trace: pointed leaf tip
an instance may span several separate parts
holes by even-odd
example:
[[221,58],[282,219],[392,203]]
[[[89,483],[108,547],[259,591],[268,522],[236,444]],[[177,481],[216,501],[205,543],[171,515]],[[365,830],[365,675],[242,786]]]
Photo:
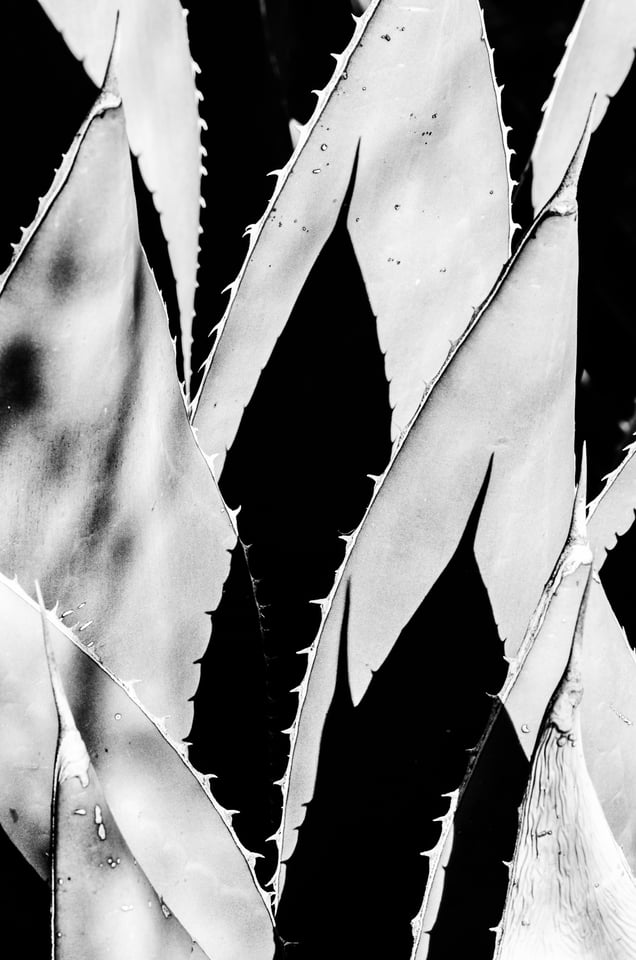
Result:
[[567,216],[577,213],[577,193],[580,176],[589,145],[592,129],[592,120],[594,107],[596,100],[596,93],[592,99],[584,128],[576,149],[561,183],[554,195],[547,205],[547,211],[560,216]]

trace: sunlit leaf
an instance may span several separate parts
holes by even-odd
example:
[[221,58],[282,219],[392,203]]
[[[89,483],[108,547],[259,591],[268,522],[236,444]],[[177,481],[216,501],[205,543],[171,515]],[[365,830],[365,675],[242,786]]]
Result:
[[583,131],[593,99],[597,95],[592,112],[591,129],[595,130],[602,121],[612,96],[617,92],[632,66],[636,44],[636,6],[632,0],[585,0],[568,41],[565,53],[555,76],[554,86],[546,104],[542,123],[532,155],[532,199],[535,211],[539,211],[557,189]]
[[113,39],[117,10],[120,14],[119,32],[118,71],[131,150],[138,156],[141,173],[159,211],[176,283],[181,319],[183,355],[187,378],[190,365],[191,331],[198,259],[201,164],[200,125],[195,75],[197,69],[190,56],[185,14],[178,0],[39,0],[44,9],[98,87],[102,84]]
[[615,547],[618,538],[626,533],[633,524],[636,507],[636,461],[634,457],[636,450],[636,443],[632,443],[626,448],[624,458],[616,469],[606,477],[604,487],[594,501],[589,505],[588,518],[590,541],[594,552],[596,569],[600,570],[609,552]]
[[529,620],[566,539],[573,486],[573,435],[576,335],[577,242],[576,183],[586,146],[583,141],[559,192],[539,218],[490,295],[450,354],[413,424],[376,487],[374,498],[360,527],[348,542],[346,558],[329,597],[323,603],[323,623],[310,652],[308,675],[300,691],[299,715],[294,727],[282,830],[282,864],[290,858],[314,788],[322,730],[333,694],[344,597],[350,591],[348,639],[349,677],[354,704],[358,703],[404,627],[452,557],[488,471],[491,467],[475,539],[476,558],[508,656],[515,657]]
[[545,715],[533,758],[529,783],[521,811],[519,834],[512,866],[506,908],[497,934],[496,960],[528,960],[540,957],[552,960],[628,960],[636,953],[636,885],[623,852],[612,834],[586,765],[588,745],[581,717],[586,698],[590,696],[587,685],[590,674],[584,653],[585,645],[600,640],[583,628],[587,591],[583,599],[567,665]]
[[52,928],[54,960],[71,960],[80,956],[89,956],[94,960],[121,955],[134,956],[135,960],[160,960],[167,957],[177,960],[194,957],[204,960],[204,955],[150,884],[123,838],[110,809],[73,716],[55,660],[46,610],[38,587],[44,641],[59,727],[54,773],[52,809]]
[[[132,689],[114,678],[51,612],[47,616],[54,652],[71,710],[112,815],[128,848],[151,884],[203,950],[215,960],[267,959],[274,951],[270,911],[255,880],[250,857],[241,848],[231,828],[229,813],[216,804],[210,794],[208,784],[187,762],[185,747],[171,740],[158,723],[141,706]],[[50,801],[58,723],[41,636],[40,616],[37,605],[13,582],[0,575],[0,792],[2,811],[11,809],[16,823],[22,825],[19,848],[43,872],[48,871]],[[103,843],[103,870],[109,870],[108,824],[104,823],[107,839]],[[99,828],[94,809],[87,813],[99,841]]]
[[[357,172],[346,222],[377,321],[379,344],[385,355],[393,414],[393,439],[407,426],[430,380],[442,364],[450,338],[457,337],[495,280],[509,252],[510,233],[508,153],[491,59],[479,5],[474,0],[418,1],[406,6],[394,0],[376,0],[365,12],[328,85],[321,93],[313,118],[302,132],[295,153],[279,177],[272,199],[262,219],[250,229],[250,250],[231,292],[228,308],[219,326],[204,383],[195,406],[195,420],[204,450],[219,456],[219,471],[237,432],[241,417],[310,273],[337,220],[354,168]],[[466,143],[479,143],[479,150],[466,150]]]
[[0,518],[0,567],[29,585],[38,577],[48,603],[58,600],[65,625],[77,625],[78,634],[122,680],[139,682],[139,697],[178,739],[187,736],[192,722],[192,698],[199,680],[199,661],[211,636],[208,612],[216,609],[229,568],[235,532],[208,465],[194,440],[174,370],[174,354],[164,309],[139,241],[128,148],[122,112],[116,92],[104,91],[71,148],[0,286],[0,493],[11,506]]
[[[494,703],[490,719],[468,763],[464,778],[451,798],[448,811],[442,820],[438,842],[428,855],[429,867],[422,907],[413,922],[414,937],[413,960],[424,960],[428,955],[431,933],[435,927],[444,890],[446,868],[453,851],[454,833],[457,817],[463,815],[462,804],[473,779],[479,779],[484,759],[498,725],[506,725],[509,718],[526,755],[531,757],[548,701],[564,670],[592,558],[585,536],[584,491],[580,489],[575,503],[569,535],[559,560],[546,585],[539,602],[530,620],[517,657],[511,661],[507,678]],[[503,756],[498,761],[505,763],[507,758]]]

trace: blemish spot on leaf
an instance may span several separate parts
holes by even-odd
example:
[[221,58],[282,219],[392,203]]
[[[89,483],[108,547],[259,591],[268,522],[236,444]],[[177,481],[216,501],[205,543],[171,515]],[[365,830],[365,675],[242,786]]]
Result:
[[80,273],[80,269],[77,260],[68,249],[61,249],[52,260],[50,266],[47,277],[48,282],[57,296],[63,298],[74,284]]
[[42,391],[39,373],[39,350],[35,343],[27,336],[21,336],[5,347],[0,356],[0,416],[8,411],[26,413],[36,408],[42,399]]
[[10,808],[9,812],[12,820],[15,823],[17,823],[19,819],[19,815],[15,809],[14,808]]

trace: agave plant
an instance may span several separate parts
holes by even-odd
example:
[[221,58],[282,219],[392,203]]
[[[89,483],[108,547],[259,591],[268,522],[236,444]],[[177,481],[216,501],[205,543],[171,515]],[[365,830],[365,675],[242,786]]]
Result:
[[[281,160],[264,214],[246,230],[248,249],[218,311],[214,209],[223,186],[202,190],[206,136],[217,152],[221,141],[198,114],[206,62],[202,11],[193,6],[194,31],[177,0],[127,0],[121,3],[33,0],[41,41],[95,94],[0,281],[0,489],[7,507],[0,522],[0,814],[7,864],[25,877],[15,888],[41,905],[33,942],[57,960],[124,956],[140,960],[271,960],[285,956],[493,957],[499,960],[632,957],[636,948],[636,662],[607,595],[621,597],[607,572],[628,542],[636,505],[635,446],[618,453],[635,413],[621,408],[607,440],[598,441],[604,418],[590,415],[602,378],[585,343],[586,200],[598,189],[593,176],[636,46],[636,18],[627,0],[604,7],[592,0],[570,12],[571,32],[534,142],[515,158],[504,117],[519,111],[519,86],[503,97],[486,29],[502,30],[497,5],[468,0],[339,2],[316,22],[344,43],[309,115],[293,52],[312,50],[298,10],[272,0],[241,14],[258,36],[272,96],[267,133]],[[205,60],[200,79],[189,45]],[[226,168],[239,162],[226,143]]]

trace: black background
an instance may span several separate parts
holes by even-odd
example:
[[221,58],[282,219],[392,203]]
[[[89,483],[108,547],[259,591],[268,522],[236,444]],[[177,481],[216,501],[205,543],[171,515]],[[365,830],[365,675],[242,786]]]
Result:
[[[280,789],[272,785],[284,772],[288,740],[281,732],[293,721],[296,697],[288,692],[301,680],[305,660],[295,653],[308,645],[318,625],[318,610],[307,601],[327,594],[344,546],[337,535],[354,529],[372,490],[366,475],[382,472],[390,451],[388,393],[368,299],[342,217],[314,269],[254,395],[220,481],[230,506],[242,506],[239,524],[262,607],[257,613],[242,549],[236,549],[196,698],[191,757],[199,769],[219,775],[213,786],[219,800],[240,813],[233,821],[244,844],[263,854],[258,874],[265,883],[274,869],[275,849],[268,840],[280,818]],[[288,878],[278,922],[290,957],[410,957],[410,920],[420,905],[427,865],[419,851],[433,847],[447,802],[440,796],[459,785],[468,755],[484,725],[505,670],[492,613],[471,550],[479,503],[455,557],[414,617],[356,711],[341,681],[325,733],[317,788]],[[209,333],[224,311],[223,288],[235,278],[246,249],[243,228],[261,216],[274,184],[265,174],[283,165],[291,152],[287,119],[308,120],[316,100],[310,91],[323,86],[354,28],[348,0],[268,0],[266,22],[264,0],[190,0],[189,24],[193,56],[199,64],[208,156],[195,342],[195,369],[207,355]],[[636,208],[634,112],[636,77],[633,70],[592,141],[580,188],[581,276],[577,445],[588,444],[590,498],[636,426],[636,333],[632,292]],[[28,225],[96,91],[34,0],[5,0],[0,79],[3,141],[0,153],[0,269],[6,267],[21,227]],[[510,858],[527,768],[513,735],[502,719],[462,808],[444,902],[430,949],[430,957],[491,957],[508,876],[500,861]],[[579,0],[536,0],[532,5],[486,0],[485,15],[514,150],[512,177],[522,177],[567,34],[579,10]],[[2,835],[4,928],[30,957],[48,956],[47,890]],[[624,537],[604,567],[603,578],[620,620],[636,639],[631,584],[636,535]],[[141,236],[176,328],[174,285],[151,199],[137,176]],[[515,217],[525,230],[530,223],[528,176],[517,191]]]

